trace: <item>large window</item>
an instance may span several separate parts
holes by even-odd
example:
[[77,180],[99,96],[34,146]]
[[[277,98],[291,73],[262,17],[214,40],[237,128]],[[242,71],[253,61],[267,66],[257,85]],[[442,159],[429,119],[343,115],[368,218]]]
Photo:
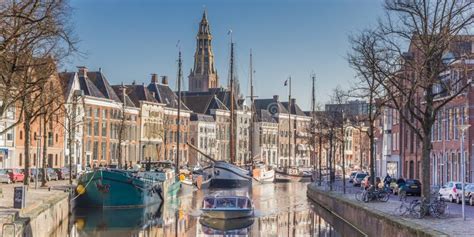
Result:
[[98,136],[99,134],[99,122],[98,121],[94,121],[94,136]]
[[93,150],[93,160],[97,160],[98,158],[98,141],[94,141]]
[[[107,132],[107,125],[105,121],[102,121],[102,136],[106,136],[107,135],[106,130]],[[104,109],[103,111],[105,111]]]

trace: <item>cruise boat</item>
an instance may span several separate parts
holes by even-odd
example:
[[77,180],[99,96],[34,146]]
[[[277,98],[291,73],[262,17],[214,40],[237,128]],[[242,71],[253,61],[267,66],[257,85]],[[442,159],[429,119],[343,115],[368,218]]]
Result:
[[298,170],[300,169],[290,167],[286,167],[284,168],[275,170],[275,182],[310,182],[311,180],[311,173],[310,173]]
[[201,217],[205,218],[222,219],[231,219],[246,218],[253,217],[254,213],[254,209],[253,204],[249,197],[243,196],[206,196],[203,200],[202,208],[201,209],[202,213]]
[[141,207],[159,203],[163,201],[161,183],[154,180],[142,177],[135,172],[115,169],[99,169],[83,174],[78,180],[78,184],[76,187],[76,193],[75,206],[80,207],[93,208],[113,208],[136,207]]
[[201,224],[203,233],[210,236],[248,236],[251,232],[251,227],[254,222],[254,218],[244,218],[227,220],[207,218],[200,218],[199,223]]
[[253,177],[257,182],[262,184],[267,183],[273,183],[275,178],[275,170],[268,166],[262,163],[259,163],[255,165],[255,167],[252,172],[253,172]]

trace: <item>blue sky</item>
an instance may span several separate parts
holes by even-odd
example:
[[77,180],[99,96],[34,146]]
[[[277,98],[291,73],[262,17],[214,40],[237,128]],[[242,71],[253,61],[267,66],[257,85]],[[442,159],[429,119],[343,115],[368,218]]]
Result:
[[177,58],[178,50],[176,46],[179,39],[183,56],[183,70],[187,86],[187,76],[192,65],[195,46],[195,38],[204,7],[206,7],[213,37],[213,46],[220,83],[225,86],[228,77],[229,45],[228,29],[232,29],[236,50],[237,71],[243,92],[247,93],[249,72],[249,49],[253,49],[256,93],[260,98],[266,98],[278,93],[281,98],[288,98],[287,90],[283,83],[291,74],[293,83],[292,95],[303,109],[310,109],[311,85],[310,74],[314,70],[317,80],[317,99],[319,103],[326,103],[332,91],[337,85],[347,88],[355,75],[346,60],[346,55],[349,47],[347,38],[350,34],[375,25],[378,17],[382,15],[381,1],[373,0],[225,0],[198,1],[194,0],[166,0],[161,1],[141,0],[73,0],[71,4],[73,8],[72,20],[76,33],[80,40],[79,47],[86,57],[72,57],[63,69],[71,71],[78,65],[85,65],[91,70],[102,69],[112,84],[138,82],[148,83],[151,72],[169,76],[171,84],[174,88],[177,71]]

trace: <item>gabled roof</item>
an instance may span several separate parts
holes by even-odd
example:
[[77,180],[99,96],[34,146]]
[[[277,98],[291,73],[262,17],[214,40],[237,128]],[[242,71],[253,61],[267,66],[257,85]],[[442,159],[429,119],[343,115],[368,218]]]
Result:
[[146,86],[142,85],[126,85],[128,94],[128,96],[131,100],[137,107],[140,106],[140,101],[144,101],[154,103],[158,103],[158,101],[154,98],[152,93],[150,92]]
[[87,78],[85,77],[79,77],[79,83],[81,90],[85,91],[84,92],[84,95],[101,98],[106,98],[94,84],[94,83]]
[[[157,83],[150,83],[147,87],[150,92],[155,93],[155,99],[160,103],[166,104],[166,107],[178,109],[178,97],[171,89],[168,85],[161,84]],[[181,109],[189,111],[189,109],[181,100]]]
[[205,114],[210,114],[211,110],[215,109],[222,110],[228,110],[228,109],[215,95],[203,94],[201,95],[186,95],[182,97],[183,102],[184,102],[189,109],[196,113]]
[[[125,103],[125,106],[129,107],[139,107],[139,105],[137,106],[134,103],[129,97],[128,95],[130,92],[128,87],[126,85],[125,88],[125,97],[122,92],[123,92],[122,85],[115,85],[111,87],[114,91],[117,97],[120,98],[120,102],[123,103]],[[125,102],[123,101],[124,99],[125,101]]]
[[58,74],[59,76],[60,85],[62,86],[63,90],[63,95],[66,100],[68,99],[68,95],[71,93],[72,87],[76,73],[74,72],[62,72]]
[[[209,91],[203,92],[191,92],[189,91],[183,92],[183,95],[190,96],[215,96],[226,108],[230,109],[231,105],[231,102],[230,91],[223,88],[210,88]],[[244,100],[239,100],[239,98],[234,93],[234,106],[235,110],[239,110],[243,108],[243,104],[242,104]]]
[[288,112],[285,106],[282,105],[282,103],[273,99],[255,99],[254,102],[254,106],[256,110],[256,111],[263,110],[271,110],[270,113],[271,114],[282,113],[288,113]]
[[275,119],[272,116],[268,110],[262,109],[261,110],[257,110],[257,114],[256,112],[257,117],[257,121],[259,122],[263,122],[276,123]]
[[[291,105],[291,114],[301,116],[306,116],[306,115],[297,104],[292,102]],[[286,108],[288,108],[288,102],[281,102],[282,105]]]
[[97,71],[93,72],[87,72],[87,77],[95,86],[102,94],[105,98],[113,100],[117,102],[121,102],[121,100],[116,94],[114,90],[109,83],[106,78],[104,74],[100,71]]

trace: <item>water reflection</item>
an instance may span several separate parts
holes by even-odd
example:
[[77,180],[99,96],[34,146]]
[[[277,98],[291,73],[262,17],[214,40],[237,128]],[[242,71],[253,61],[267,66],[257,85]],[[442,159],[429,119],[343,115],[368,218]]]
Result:
[[221,190],[210,190],[181,193],[179,198],[167,200],[164,205],[138,209],[107,210],[103,211],[86,209],[76,210],[71,219],[70,228],[61,227],[54,236],[66,236],[66,231],[71,236],[111,236],[115,237],[128,236],[233,236],[348,236],[363,236],[365,235],[321,207],[306,199],[306,185],[301,183],[288,183],[284,184],[275,184],[255,185],[249,190],[232,190],[240,194],[247,191],[254,201],[256,215],[255,218],[226,221],[200,218],[201,201],[205,195],[229,192]]

